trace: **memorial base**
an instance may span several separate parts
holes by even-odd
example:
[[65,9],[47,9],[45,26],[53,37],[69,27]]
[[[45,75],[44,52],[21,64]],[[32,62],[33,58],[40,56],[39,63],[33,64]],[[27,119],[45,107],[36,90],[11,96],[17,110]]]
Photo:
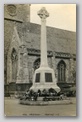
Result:
[[29,89],[34,91],[37,92],[38,90],[42,90],[41,91],[45,89],[46,90],[48,90],[52,88],[53,89],[58,93],[59,91],[60,93],[60,89],[57,85],[55,76],[54,71],[54,70],[48,67],[42,67],[38,68],[35,72],[33,80],[33,84],[31,88]]

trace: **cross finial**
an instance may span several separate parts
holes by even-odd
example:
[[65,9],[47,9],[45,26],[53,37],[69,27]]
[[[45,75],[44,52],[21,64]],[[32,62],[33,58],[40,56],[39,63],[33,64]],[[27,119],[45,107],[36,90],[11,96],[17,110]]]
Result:
[[47,19],[45,18],[49,17],[49,14],[45,8],[44,6],[42,9],[38,11],[38,14],[41,19]]

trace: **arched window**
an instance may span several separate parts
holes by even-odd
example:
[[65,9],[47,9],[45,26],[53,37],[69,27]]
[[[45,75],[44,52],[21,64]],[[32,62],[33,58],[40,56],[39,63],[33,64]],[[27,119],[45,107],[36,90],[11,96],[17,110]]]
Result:
[[17,71],[17,59],[18,59],[16,50],[15,49],[14,47],[12,50],[11,56],[12,64],[12,80],[15,80],[16,83]]
[[36,59],[33,65],[34,69],[35,70],[40,67],[40,58],[37,59],[37,61]]
[[58,81],[61,82],[65,82],[66,78],[66,65],[64,61],[62,59],[58,64],[58,68],[57,66],[58,70]]

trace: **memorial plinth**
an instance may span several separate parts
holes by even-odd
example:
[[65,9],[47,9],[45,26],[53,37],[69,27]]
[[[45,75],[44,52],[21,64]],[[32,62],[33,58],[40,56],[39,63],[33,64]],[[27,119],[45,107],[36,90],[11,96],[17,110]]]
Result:
[[46,32],[46,18],[49,17],[49,14],[44,7],[38,12],[38,14],[41,19],[41,61],[40,68],[39,68],[36,70],[35,71],[33,79],[33,84],[31,88],[29,89],[32,90],[36,91],[41,90],[41,91],[45,89],[48,90],[51,88],[55,90],[57,92],[61,91],[59,90],[61,89],[57,86],[56,81],[56,79],[54,74],[55,74],[53,69],[52,69],[48,66],[47,55],[47,47]]

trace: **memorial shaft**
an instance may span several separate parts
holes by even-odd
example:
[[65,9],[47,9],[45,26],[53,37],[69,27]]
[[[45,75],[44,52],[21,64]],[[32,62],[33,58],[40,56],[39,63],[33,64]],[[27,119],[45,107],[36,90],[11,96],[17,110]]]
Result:
[[41,19],[41,63],[40,67],[48,67],[47,54],[47,46],[46,33],[46,19],[49,15],[45,8],[43,7],[38,13],[38,14]]
[[45,67],[48,66],[47,57],[47,49],[46,36],[46,19],[41,19],[41,67]]

